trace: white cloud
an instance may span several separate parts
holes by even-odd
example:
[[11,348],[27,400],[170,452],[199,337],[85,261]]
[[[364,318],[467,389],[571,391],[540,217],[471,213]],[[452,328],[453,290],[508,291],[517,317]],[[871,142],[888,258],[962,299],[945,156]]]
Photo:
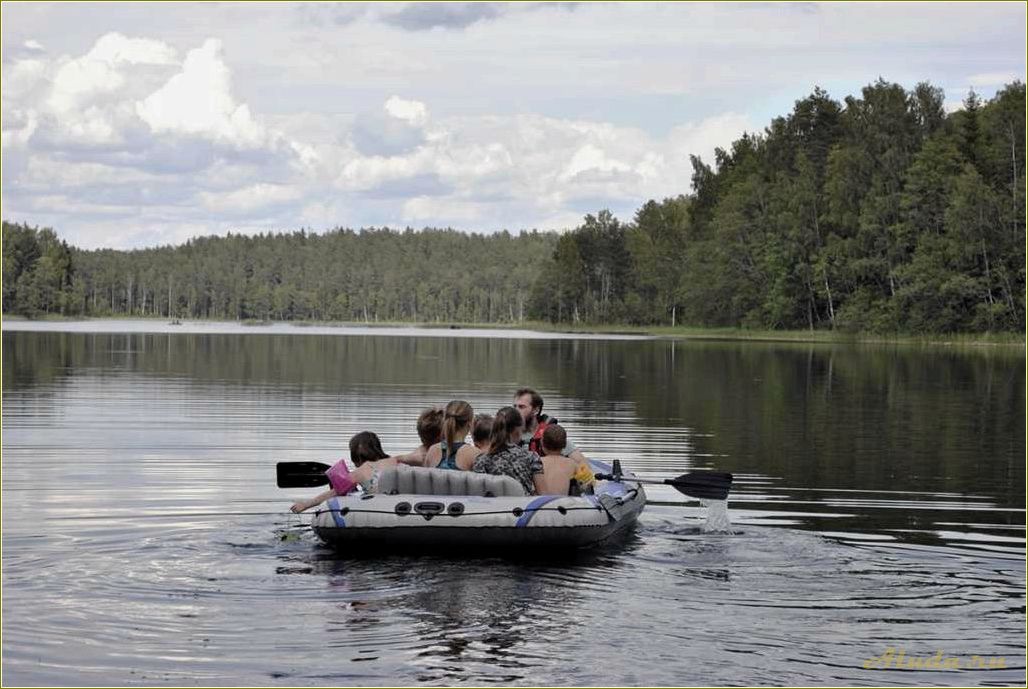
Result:
[[754,132],[759,128],[746,115],[735,112],[728,112],[692,123],[685,123],[674,128],[667,139],[671,148],[668,154],[684,158],[687,164],[689,154],[700,156],[706,164],[713,165],[715,147],[725,148],[733,141],[739,138],[745,131]]
[[410,155],[357,157],[346,162],[335,181],[337,187],[350,191],[358,191],[372,189],[387,182],[412,177],[430,170],[432,163],[430,159],[431,155],[427,149],[422,148]]
[[5,109],[5,114],[2,135],[2,147],[5,151],[17,147],[21,148],[25,147],[39,125],[38,117],[34,111],[24,111],[12,109]]
[[[4,63],[3,128],[5,214],[68,229],[69,236],[80,236],[74,225],[91,218],[109,228],[125,223],[135,226],[130,237],[144,237],[147,227],[160,228],[160,236],[180,236],[172,229],[177,223],[184,227],[227,227],[226,219],[261,228],[272,215],[310,191],[320,160],[315,147],[263,126],[231,92],[231,72],[216,41],[207,41],[178,64],[175,50],[162,42],[106,33],[81,56],[16,58]],[[106,229],[104,239],[81,236],[81,245],[88,247],[110,243]]]
[[77,148],[93,146],[106,147],[123,143],[136,118],[129,104],[133,93],[147,86],[152,75],[144,70],[167,68],[172,64],[176,51],[159,41],[129,38],[117,33],[108,33],[99,38],[90,50],[80,57],[62,56],[52,59],[39,56],[37,49],[30,58],[14,59],[4,64],[3,108],[5,112],[4,131],[4,147],[23,146],[34,136],[52,148],[71,146]]
[[[727,147],[747,129],[754,129],[745,115],[731,113],[675,127],[664,137],[653,137],[638,129],[593,121],[560,119],[526,115],[438,118],[426,131],[425,141],[414,150],[394,156],[362,155],[355,150],[340,159],[334,185],[343,192],[373,195],[388,188],[391,196],[407,197],[398,219],[402,222],[487,230],[505,227],[567,227],[579,224],[584,211],[594,212],[606,205],[623,208],[636,206],[650,198],[688,193],[692,171],[689,154],[699,155],[710,162],[715,146]],[[326,206],[307,207],[306,217],[325,217]],[[427,178],[437,180],[432,193],[421,192]],[[346,223],[344,217],[332,224]]]
[[21,98],[29,97],[31,91],[43,87],[47,68],[47,64],[41,59],[22,59],[16,61],[4,70],[4,80],[3,97],[5,105],[9,102],[13,102]]
[[981,73],[972,75],[967,78],[968,83],[971,87],[980,88],[988,88],[986,87],[1000,88],[1019,79],[1024,78],[1011,71],[1005,72],[997,72]]
[[560,173],[559,178],[564,181],[570,181],[586,173],[595,172],[626,172],[631,170],[630,166],[620,161],[610,158],[605,151],[591,143],[586,143],[576,151]]
[[167,65],[175,63],[176,58],[176,51],[171,47],[160,41],[142,38],[129,38],[117,32],[113,32],[102,36],[83,60],[112,63],[147,64]]
[[406,222],[419,223],[434,226],[461,225],[467,226],[481,220],[487,208],[481,203],[451,199],[442,199],[421,196],[409,199],[403,205],[401,218]]
[[424,103],[413,100],[406,100],[394,95],[387,100],[384,105],[384,109],[388,114],[409,124],[418,127],[424,126],[428,119],[428,111]]
[[207,137],[215,141],[246,148],[260,147],[267,142],[267,131],[254,119],[247,104],[236,104],[231,92],[231,74],[223,59],[221,41],[209,38],[202,47],[189,51],[182,66],[182,71],[175,75],[161,88],[136,104],[136,112],[155,134],[174,133]]
[[444,177],[456,180],[467,177],[477,179],[508,171],[514,166],[514,159],[507,145],[500,142],[490,141],[463,146],[447,147],[447,138],[438,131],[433,141],[440,146],[441,155],[434,162],[434,170]]
[[565,211],[556,213],[552,215],[545,215],[540,218],[536,224],[536,228],[540,228],[562,232],[570,231],[582,224],[584,217],[583,213],[569,212]]
[[570,11],[548,4],[413,6],[394,4],[258,4],[244,11],[231,3],[3,3],[3,204],[8,217],[54,226],[82,245],[138,245],[227,231],[394,224],[447,224],[473,230],[570,227],[606,205],[625,218],[644,201],[689,191],[692,153],[712,164],[714,146],[727,147],[745,131],[758,131],[820,84],[838,101],[881,76],[910,88],[922,79],[946,89],[946,108],[957,107],[971,85],[987,100],[998,86],[1024,74],[1024,3],[840,3],[805,5],[778,3],[586,3]]
[[426,141],[426,125],[429,118],[428,110],[423,102],[412,100],[406,100],[394,95],[385,101],[380,110],[363,112],[356,117],[349,138],[353,146],[364,155],[394,156],[412,151]]
[[117,33],[110,33],[100,38],[89,53],[80,58],[68,60],[59,68],[53,80],[53,85],[48,104],[59,113],[68,113],[95,99],[106,96],[119,90],[125,85],[126,79],[124,72],[127,65],[172,65],[175,56],[172,48],[160,42],[146,39],[131,39]]
[[111,187],[123,185],[140,186],[159,183],[161,175],[142,173],[137,170],[92,161],[80,162],[54,159],[50,157],[40,156],[30,158],[25,172],[21,180],[22,184],[40,189],[55,188],[67,191],[71,189],[102,186]]
[[217,212],[239,213],[237,212],[251,213],[255,210],[296,200],[303,194],[293,186],[262,183],[257,183],[246,187],[225,193],[202,192],[199,196],[206,209]]

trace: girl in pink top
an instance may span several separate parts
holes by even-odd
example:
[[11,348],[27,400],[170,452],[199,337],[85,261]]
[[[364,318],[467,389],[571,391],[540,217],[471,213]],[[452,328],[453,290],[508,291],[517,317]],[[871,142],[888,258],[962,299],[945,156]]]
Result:
[[343,459],[338,462],[326,472],[331,488],[313,498],[296,502],[290,508],[292,512],[298,513],[317,505],[335,496],[348,494],[359,484],[366,492],[374,492],[381,471],[397,466],[397,458],[390,457],[383,451],[378,435],[366,431],[357,434],[351,438],[349,445],[351,460],[356,468],[353,472],[349,472]]

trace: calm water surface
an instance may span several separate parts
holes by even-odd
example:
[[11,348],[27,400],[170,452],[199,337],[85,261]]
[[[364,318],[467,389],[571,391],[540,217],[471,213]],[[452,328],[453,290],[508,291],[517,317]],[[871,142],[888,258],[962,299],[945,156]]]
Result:
[[[1025,350],[695,342],[465,330],[260,328],[205,324],[6,322],[3,334],[3,685],[123,685],[1024,685],[1025,678]],[[277,461],[335,461],[354,432],[375,429],[389,452],[408,451],[418,443],[412,424],[421,408],[459,397],[492,412],[521,385],[537,387],[583,451],[656,478],[705,467],[735,472],[730,534],[704,531],[705,510],[672,490],[656,488],[636,530],[615,547],[548,560],[345,557],[320,545],[288,504],[312,491],[276,489],[273,468]],[[950,668],[911,669],[909,660],[948,659]]]

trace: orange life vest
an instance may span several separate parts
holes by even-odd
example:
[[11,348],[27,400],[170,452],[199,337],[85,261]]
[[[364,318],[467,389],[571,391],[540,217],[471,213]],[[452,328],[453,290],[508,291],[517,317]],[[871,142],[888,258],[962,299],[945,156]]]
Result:
[[532,437],[528,442],[528,449],[540,456],[543,456],[544,452],[542,445],[542,438],[546,428],[550,425],[556,425],[558,422],[556,418],[552,418],[541,414],[538,418],[538,426]]

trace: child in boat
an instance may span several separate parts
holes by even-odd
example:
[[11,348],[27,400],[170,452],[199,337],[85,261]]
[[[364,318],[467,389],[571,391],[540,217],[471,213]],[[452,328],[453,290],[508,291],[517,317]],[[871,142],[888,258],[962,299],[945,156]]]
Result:
[[489,415],[481,414],[475,416],[472,433],[472,441],[480,454],[488,451],[489,447],[489,438],[493,421],[493,417]]
[[559,425],[553,424],[546,427],[542,436],[541,443],[544,454],[541,459],[544,467],[543,488],[539,494],[576,495],[591,491],[591,485],[594,480],[593,475],[587,464],[563,455],[567,444],[566,431]]
[[327,471],[332,488],[308,500],[302,500],[293,504],[290,509],[295,513],[301,512],[336,496],[348,494],[359,484],[367,493],[375,492],[379,476],[382,470],[396,467],[398,458],[390,457],[383,451],[378,435],[366,431],[354,435],[349,442],[350,458],[356,468],[352,473],[346,469],[345,460],[341,460]]
[[419,447],[407,454],[395,457],[399,462],[413,466],[427,466],[425,463],[429,449],[442,440],[442,432],[444,417],[444,411],[436,406],[423,411],[419,416],[416,423],[416,429],[421,443]]
[[522,430],[523,422],[520,414],[514,407],[502,407],[496,414],[492,423],[488,450],[476,458],[473,464],[473,471],[495,475],[508,475],[518,480],[529,495],[535,495],[541,492],[543,476],[543,467],[539,456],[517,445]]
[[470,470],[475,459],[481,452],[473,445],[466,443],[465,439],[470,431],[474,415],[471,405],[467,401],[453,400],[445,407],[442,428],[443,439],[429,449],[423,465],[430,468]]

